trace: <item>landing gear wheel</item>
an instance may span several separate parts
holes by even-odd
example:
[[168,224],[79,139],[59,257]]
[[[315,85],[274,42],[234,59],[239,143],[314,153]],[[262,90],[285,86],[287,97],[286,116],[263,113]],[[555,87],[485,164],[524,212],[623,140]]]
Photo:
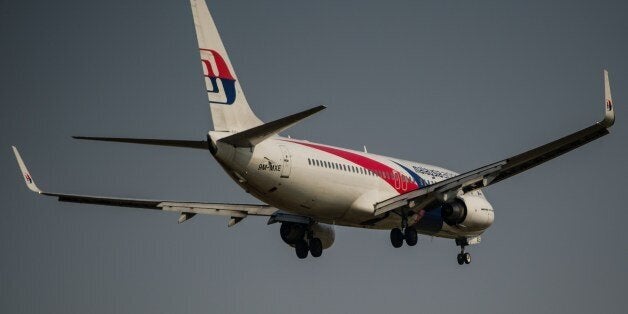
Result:
[[462,254],[462,257],[465,264],[470,264],[471,260],[471,256],[469,252]]
[[457,261],[459,265],[463,265],[464,263],[464,254],[460,253],[457,256]]
[[307,243],[305,240],[301,239],[296,242],[295,247],[296,254],[299,259],[305,259],[308,255],[309,248]]
[[309,250],[310,252],[313,257],[319,257],[322,255],[323,249],[322,243],[320,239],[318,238],[314,238],[309,241]]
[[405,240],[407,245],[411,246],[415,246],[416,245],[418,241],[418,237],[416,229],[413,227],[409,227],[405,229],[404,236]]
[[393,247],[398,248],[402,246],[403,244],[403,242],[404,236],[402,232],[399,228],[395,228],[391,230],[390,237],[391,243]]

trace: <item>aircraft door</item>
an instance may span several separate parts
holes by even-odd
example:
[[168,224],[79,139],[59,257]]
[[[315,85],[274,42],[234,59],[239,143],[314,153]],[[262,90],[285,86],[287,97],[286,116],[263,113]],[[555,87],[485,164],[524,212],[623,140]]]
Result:
[[281,178],[288,178],[291,172],[291,156],[289,151],[286,146],[282,145],[279,145],[280,148],[282,153],[282,165]]

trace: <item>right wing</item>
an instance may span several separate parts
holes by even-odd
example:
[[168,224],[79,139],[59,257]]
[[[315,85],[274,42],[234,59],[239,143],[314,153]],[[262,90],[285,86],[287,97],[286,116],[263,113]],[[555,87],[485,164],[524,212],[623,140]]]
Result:
[[19,153],[16,147],[12,148],[27,187],[32,191],[42,195],[57,197],[59,201],[68,202],[139,208],[177,212],[181,214],[179,218],[179,224],[198,214],[202,214],[224,216],[230,217],[229,226],[233,226],[244,218],[250,215],[255,216],[265,216],[273,218],[280,214],[283,218],[287,215],[294,219],[305,220],[309,218],[279,212],[277,208],[267,205],[241,204],[207,203],[199,202],[181,202],[162,200],[154,200],[123,198],[56,193],[43,191],[39,189]]
[[604,70],[605,111],[603,120],[581,130],[549,143],[517,155],[430,185],[424,188],[399,195],[375,204],[374,216],[377,216],[392,210],[403,208],[421,208],[435,201],[445,202],[452,199],[461,194],[499,182],[543,163],[608,134],[608,129],[614,124],[615,118],[614,106],[611,95],[608,72]]

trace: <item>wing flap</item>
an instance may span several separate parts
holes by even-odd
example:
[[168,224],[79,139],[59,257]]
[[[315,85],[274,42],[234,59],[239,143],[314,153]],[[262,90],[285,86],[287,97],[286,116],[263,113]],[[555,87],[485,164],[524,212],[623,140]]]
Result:
[[278,210],[276,208],[266,205],[238,204],[212,203],[198,203],[176,202],[161,202],[156,206],[166,211],[187,212],[201,214],[216,215],[236,217],[246,217],[247,215],[262,216],[270,216]]

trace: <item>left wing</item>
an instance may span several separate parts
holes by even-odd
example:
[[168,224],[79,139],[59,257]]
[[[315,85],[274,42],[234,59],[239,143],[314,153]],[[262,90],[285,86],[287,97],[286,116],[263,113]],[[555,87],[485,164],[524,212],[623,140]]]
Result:
[[445,202],[452,199],[461,194],[496,183],[534,167],[608,134],[610,127],[614,124],[615,118],[614,106],[611,95],[608,72],[604,69],[604,86],[605,96],[603,120],[581,130],[549,143],[512,157],[459,175],[433,184],[421,189],[399,195],[375,204],[375,216],[400,208],[421,208],[435,201]]
[[36,184],[19,153],[16,147],[13,146],[13,151],[27,187],[32,191],[42,195],[57,197],[59,201],[68,202],[139,208],[177,212],[181,214],[179,218],[179,224],[191,218],[197,214],[202,214],[224,216],[230,217],[228,225],[233,226],[244,218],[250,215],[255,216],[263,216],[274,217],[279,211],[274,207],[267,205],[241,204],[208,203],[196,202],[180,202],[161,200],[153,200],[122,198],[56,193],[42,191]]

